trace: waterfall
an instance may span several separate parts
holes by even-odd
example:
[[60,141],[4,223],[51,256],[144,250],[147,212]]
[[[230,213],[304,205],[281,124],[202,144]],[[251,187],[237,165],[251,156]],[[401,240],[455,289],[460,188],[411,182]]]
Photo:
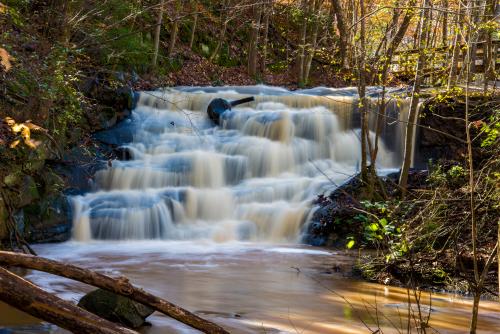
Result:
[[[358,101],[354,89],[335,89],[321,88],[291,92],[284,89],[262,86],[253,87],[205,88],[183,87],[140,93],[131,121],[135,124],[133,140],[123,146],[131,153],[132,159],[127,161],[115,161],[95,175],[95,190],[84,195],[73,197],[73,236],[76,240],[103,239],[123,240],[138,239],[211,239],[219,241],[239,240],[283,242],[296,242],[300,240],[300,231],[310,215],[312,199],[320,193],[327,193],[358,171],[360,158]],[[381,169],[397,168],[401,161],[404,129],[408,108],[408,101],[390,101],[387,107],[387,120],[384,124],[377,165]],[[220,126],[215,126],[206,116],[206,108],[211,100],[218,97],[234,100],[255,95],[255,102],[236,107],[221,116]],[[370,127],[375,127],[377,97],[371,97]],[[368,94],[376,95],[376,89],[371,89]]]

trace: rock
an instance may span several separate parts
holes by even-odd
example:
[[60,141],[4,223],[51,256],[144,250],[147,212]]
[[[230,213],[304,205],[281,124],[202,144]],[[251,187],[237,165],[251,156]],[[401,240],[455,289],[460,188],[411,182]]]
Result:
[[94,134],[94,138],[103,143],[108,145],[119,146],[133,141],[133,135],[135,128],[135,124],[129,119],[119,123],[115,126],[107,130],[100,131]]
[[129,148],[125,147],[118,147],[113,150],[113,152],[118,160],[127,161],[131,160],[133,159],[133,155]]
[[41,198],[34,178],[28,175],[25,175],[22,180],[19,198],[19,202],[17,204],[18,207],[22,207],[27,205]]
[[97,289],[87,294],[79,300],[78,305],[86,310],[110,321],[118,323],[133,328],[137,328],[141,326],[145,323],[145,319],[155,311],[152,308],[145,306],[130,299],[102,289]]
[[68,199],[65,195],[52,195],[23,208],[27,235],[27,241],[35,243],[58,242],[63,242],[69,240],[71,236],[71,208]]

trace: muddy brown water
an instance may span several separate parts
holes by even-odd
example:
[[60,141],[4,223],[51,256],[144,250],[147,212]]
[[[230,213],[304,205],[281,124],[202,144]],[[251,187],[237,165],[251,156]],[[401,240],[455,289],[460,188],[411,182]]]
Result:
[[[405,332],[407,324],[407,291],[400,288],[369,283],[356,280],[348,275],[357,255],[340,251],[302,246],[257,244],[239,242],[219,244],[210,241],[202,242],[149,242],[120,242],[70,243],[40,246],[36,248],[40,255],[73,263],[112,275],[126,275],[133,283],[222,325],[233,333],[369,333],[368,327],[375,330],[378,322],[385,333]],[[431,327],[440,333],[465,333],[468,329],[471,299],[458,295],[433,293],[430,307]],[[47,324],[0,304],[0,333],[66,333],[57,327]],[[77,302],[82,295],[93,289],[85,285],[40,272],[29,272],[28,279],[63,298]],[[198,332],[160,314],[155,313],[148,319],[152,326],[142,328],[141,333],[153,334],[166,333],[196,333]],[[480,310],[479,333],[497,333],[500,326],[500,304],[492,301],[482,301]],[[429,314],[429,296],[425,292],[422,296],[422,312]],[[412,305],[413,311],[417,311],[416,305]]]

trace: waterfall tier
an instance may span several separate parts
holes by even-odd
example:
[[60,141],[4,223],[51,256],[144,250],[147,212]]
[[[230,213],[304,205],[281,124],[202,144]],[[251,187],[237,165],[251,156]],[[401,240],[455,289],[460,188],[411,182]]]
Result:
[[[134,125],[133,141],[123,146],[131,153],[132,159],[128,161],[112,161],[111,166],[98,172],[95,177],[95,191],[82,196],[73,197],[74,215],[74,238],[78,240],[99,239],[213,239],[218,241],[237,240],[295,242],[300,240],[300,233],[311,212],[311,201],[316,195],[330,191],[337,185],[358,172],[360,157],[358,100],[353,89],[336,90],[321,88],[293,93],[284,89],[261,86],[222,88],[182,88],[140,93],[130,122]],[[377,163],[378,168],[394,168],[400,164],[402,149],[403,123],[397,121],[406,119],[407,102],[390,101],[387,106],[387,121],[383,128]],[[255,94],[255,102],[239,106],[223,114],[218,127],[207,118],[206,109],[211,100],[218,97],[234,100]],[[370,124],[374,129],[377,110],[376,98],[370,98]]]

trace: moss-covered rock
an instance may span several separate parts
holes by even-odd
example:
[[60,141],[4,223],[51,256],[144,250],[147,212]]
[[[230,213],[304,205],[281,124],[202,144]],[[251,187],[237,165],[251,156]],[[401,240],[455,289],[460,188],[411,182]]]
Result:
[[102,289],[97,289],[87,294],[79,301],[78,305],[86,310],[110,321],[118,323],[133,328],[137,328],[141,326],[145,323],[145,319],[155,311],[152,308],[145,306],[130,299]]
[[51,195],[44,198],[23,208],[26,237],[29,242],[41,243],[48,242],[60,242],[69,240],[71,236],[71,208],[66,195],[58,194],[60,195]]

